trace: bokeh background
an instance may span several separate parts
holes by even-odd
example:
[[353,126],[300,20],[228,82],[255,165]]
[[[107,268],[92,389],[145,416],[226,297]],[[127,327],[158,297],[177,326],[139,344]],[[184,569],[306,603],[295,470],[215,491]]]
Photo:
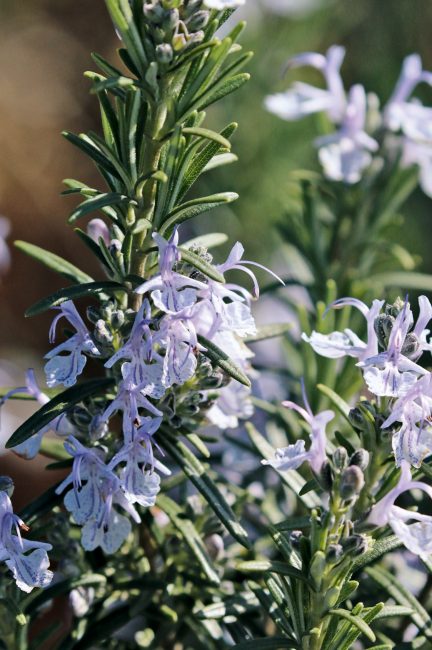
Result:
[[[306,50],[324,52],[333,42],[346,46],[347,56],[342,70],[347,86],[359,81],[385,101],[396,82],[404,56],[414,51],[421,53],[426,69],[432,69],[432,3],[428,0],[247,0],[243,13],[249,24],[242,43],[256,53],[249,69],[253,79],[242,90],[226,100],[209,115],[209,125],[220,129],[233,119],[241,124],[233,143],[240,162],[206,176],[198,190],[203,194],[234,189],[241,197],[230,209],[201,219],[198,231],[227,230],[231,240],[242,239],[249,258],[278,267],[287,276],[289,261],[281,245],[274,224],[290,215],[290,171],[300,168],[319,169],[311,142],[316,132],[313,118],[296,123],[283,122],[263,110],[264,95],[286,88],[293,79],[316,80],[316,72],[304,70],[283,77],[284,64],[292,54]],[[75,177],[97,186],[101,184],[93,166],[59,135],[63,129],[79,132],[98,128],[98,102],[88,93],[89,85],[82,72],[93,68],[89,52],[96,51],[111,60],[119,42],[110,25],[103,0],[0,0],[0,212],[11,221],[10,241],[24,239],[51,250],[92,272],[97,273],[84,246],[65,222],[74,200],[60,196],[62,178]],[[61,281],[18,251],[12,251],[12,267],[1,283],[0,351],[2,382],[22,384],[24,371],[29,366],[40,368],[48,345],[47,336],[50,314],[28,321],[23,316],[26,307],[61,286]],[[431,244],[432,201],[419,191],[408,202],[403,233],[405,243],[422,257],[421,270],[432,272]],[[25,416],[23,406],[15,404],[1,419],[2,438]],[[432,103],[432,89],[423,89],[424,99]]]

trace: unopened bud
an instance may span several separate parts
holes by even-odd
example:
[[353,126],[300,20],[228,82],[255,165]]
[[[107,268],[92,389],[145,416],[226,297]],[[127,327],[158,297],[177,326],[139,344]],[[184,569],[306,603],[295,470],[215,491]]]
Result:
[[341,558],[343,554],[343,547],[339,544],[330,544],[327,549],[326,556],[328,562],[332,564],[334,564],[338,562]]
[[205,545],[209,553],[210,557],[214,560],[220,560],[223,558],[225,549],[224,544],[223,538],[218,534],[213,534],[205,538]]
[[367,551],[368,546],[367,539],[362,535],[354,534],[342,541],[342,545],[345,552],[350,554],[352,556],[357,556],[362,554]]
[[162,21],[165,14],[163,7],[159,4],[149,4],[145,3],[143,8],[145,17],[148,21],[154,24],[158,24]]
[[402,354],[409,358],[414,357],[417,355],[420,345],[418,337],[413,333],[409,333],[406,337],[401,350]]
[[376,318],[374,322],[374,326],[375,332],[378,338],[379,343],[381,347],[386,348],[388,343],[391,332],[395,322],[395,318],[390,315],[381,314]]
[[178,9],[175,8],[170,10],[165,14],[163,22],[163,28],[168,31],[169,30],[175,30],[179,22],[180,18]]
[[329,461],[325,461],[321,467],[319,474],[319,481],[322,488],[326,491],[330,491],[333,484],[333,479],[331,466]]
[[0,491],[5,493],[10,497],[12,496],[14,489],[14,484],[13,480],[9,477],[5,476],[0,476]]
[[195,32],[199,30],[204,29],[208,23],[210,15],[208,11],[202,10],[195,13],[191,16],[187,22],[187,27],[191,32]]
[[299,530],[295,530],[291,532],[289,536],[289,540],[293,548],[299,548],[300,544],[300,541],[303,536],[303,532]]
[[116,310],[112,312],[111,319],[111,324],[115,330],[116,330],[120,329],[123,325],[125,321],[125,315],[123,311],[121,310]]
[[170,64],[173,59],[174,55],[172,47],[169,43],[163,43],[156,46],[156,58],[159,63],[164,64]]
[[106,323],[104,320],[100,319],[96,324],[94,332],[94,336],[97,341],[104,345],[110,345],[113,340],[113,335],[108,328]]
[[357,466],[363,471],[366,469],[369,463],[370,455],[368,451],[364,449],[360,449],[354,452],[350,458],[349,463],[350,466]]
[[359,495],[364,485],[364,476],[362,471],[357,465],[353,465],[345,469],[342,475],[340,485],[340,494],[343,500],[348,500]]
[[345,448],[343,447],[339,447],[334,451],[333,456],[333,460],[335,465],[337,469],[343,469],[347,466],[348,462],[348,454]]
[[96,324],[99,319],[100,321],[101,315],[101,314],[100,310],[92,305],[87,307],[86,313],[88,320],[94,324]]
[[68,414],[68,418],[72,424],[83,431],[87,431],[91,421],[91,416],[87,410],[79,406],[75,406]]

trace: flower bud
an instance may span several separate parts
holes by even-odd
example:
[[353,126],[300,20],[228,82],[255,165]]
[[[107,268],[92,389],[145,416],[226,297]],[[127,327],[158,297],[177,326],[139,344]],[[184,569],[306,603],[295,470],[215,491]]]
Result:
[[364,449],[360,449],[354,452],[350,458],[349,463],[350,466],[357,466],[363,471],[366,469],[369,463],[370,455],[368,451]]
[[334,564],[338,562],[341,558],[343,554],[343,547],[339,544],[330,544],[327,549],[326,554],[326,558],[329,563]]
[[413,333],[408,333],[406,337],[401,350],[402,354],[409,358],[416,357],[420,346],[419,340],[417,336]]
[[208,23],[210,15],[208,11],[202,10],[195,13],[191,16],[187,22],[187,27],[191,32],[195,32],[199,30],[204,29]]
[[163,27],[166,31],[171,30],[175,30],[179,22],[180,18],[178,9],[173,8],[175,9],[171,9],[165,14],[163,22]]
[[86,313],[88,320],[94,324],[98,323],[97,322],[101,317],[101,313],[99,309],[100,308],[95,307],[92,305],[87,307],[86,312]]
[[210,556],[214,560],[221,560],[224,556],[225,552],[224,543],[222,536],[218,534],[213,534],[205,538],[204,542]]
[[68,414],[68,418],[73,425],[79,429],[83,431],[87,432],[89,426],[92,418],[88,410],[84,408],[79,406],[75,406]]
[[158,63],[165,64],[170,64],[173,59],[174,55],[172,47],[169,43],[163,43],[156,46],[156,58]]
[[359,495],[364,485],[364,476],[362,471],[357,465],[353,465],[345,469],[342,475],[340,485],[340,494],[343,500],[348,500]]
[[362,554],[367,551],[368,545],[367,538],[362,535],[354,534],[342,541],[342,545],[345,553],[347,553],[354,557]]
[[318,478],[320,484],[325,491],[330,491],[333,484],[333,478],[331,466],[329,461],[325,461],[321,467]]
[[343,469],[347,466],[348,462],[348,454],[345,448],[343,447],[337,447],[333,454],[333,461],[337,469]]
[[161,23],[164,17],[165,12],[163,8],[160,4],[149,4],[145,3],[143,8],[144,14],[146,19],[153,24],[157,24]]
[[88,429],[91,441],[94,442],[101,439],[107,434],[109,429],[107,421],[101,418],[100,415],[94,415],[90,422]]
[[123,311],[121,310],[116,310],[112,312],[111,319],[111,324],[115,330],[119,330],[123,325],[125,321],[125,315]]
[[14,485],[13,481],[10,477],[6,476],[0,476],[0,491],[5,493],[10,497],[12,496],[14,489]]
[[105,222],[102,219],[96,218],[90,221],[87,226],[87,234],[91,239],[97,243],[99,243],[99,239],[102,238],[107,247],[110,243],[110,234],[109,229]]
[[113,335],[108,328],[106,322],[101,319],[97,321],[95,326],[94,335],[95,339],[103,345],[110,345],[113,340]]
[[295,530],[291,532],[289,536],[289,540],[293,548],[299,548],[300,544],[300,541],[303,536],[303,532],[299,530]]
[[382,348],[387,348],[388,342],[395,320],[394,316],[382,314],[376,318],[374,322],[374,326],[375,332],[378,338],[378,341]]

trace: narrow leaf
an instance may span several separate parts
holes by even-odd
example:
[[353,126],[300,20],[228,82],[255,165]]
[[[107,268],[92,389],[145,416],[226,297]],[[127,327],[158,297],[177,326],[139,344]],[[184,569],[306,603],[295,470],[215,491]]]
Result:
[[33,305],[26,311],[25,316],[30,317],[42,313],[51,308],[59,305],[68,300],[74,300],[78,298],[92,296],[103,293],[111,294],[120,291],[126,291],[125,287],[119,283],[111,281],[104,281],[100,282],[93,282],[85,284],[76,285],[62,289],[39,301]]
[[348,610],[340,609],[333,609],[329,611],[330,614],[335,616],[340,617],[348,621],[353,625],[357,627],[367,638],[373,642],[377,639],[374,633],[367,623],[361,618],[352,614]]
[[295,580],[300,580],[308,584],[310,584],[307,577],[300,570],[280,561],[260,560],[255,561],[244,561],[237,564],[235,568],[240,572],[249,573],[257,573],[270,572],[289,577]]
[[209,278],[217,282],[221,283],[225,283],[225,279],[223,275],[219,272],[215,266],[211,264],[201,257],[190,250],[184,247],[180,247],[181,256],[181,260],[190,264],[200,271]]
[[247,376],[230,360],[230,357],[213,343],[202,336],[198,334],[198,341],[205,349],[202,353],[216,365],[223,369],[227,374],[240,383],[249,388],[251,387],[251,383]]
[[93,278],[72,264],[57,255],[38,246],[19,240],[18,240],[13,243],[17,248],[38,261],[50,269],[58,273],[67,279],[73,281],[73,282],[84,283],[92,282]]
[[231,192],[226,192],[192,200],[178,206],[170,213],[166,216],[160,230],[160,234],[165,235],[170,233],[175,226],[202,213],[232,202],[238,199],[238,194]]
[[212,584],[216,585],[220,585],[220,580],[201,538],[191,520],[182,517],[182,510],[175,502],[165,495],[158,495],[158,506],[164,511],[183,538],[185,542],[191,550],[202,569],[204,573]]
[[90,396],[101,393],[113,385],[114,380],[110,378],[90,380],[69,388],[56,396],[43,406],[16,430],[6,444],[6,448],[10,449],[24,442],[61,414],[66,412],[73,406]]

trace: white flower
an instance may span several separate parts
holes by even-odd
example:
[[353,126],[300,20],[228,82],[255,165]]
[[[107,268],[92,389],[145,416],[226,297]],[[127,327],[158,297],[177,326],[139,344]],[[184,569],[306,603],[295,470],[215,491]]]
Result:
[[286,471],[297,468],[305,462],[308,462],[315,473],[318,473],[326,459],[326,451],[325,453],[327,439],[325,430],[327,425],[334,417],[334,412],[330,410],[323,411],[314,416],[312,413],[304,392],[305,409],[302,408],[290,401],[283,402],[283,405],[298,412],[309,425],[311,429],[311,433],[310,437],[311,443],[308,451],[305,450],[305,441],[299,440],[293,445],[283,448],[276,449],[274,458],[261,461],[263,465],[270,465],[278,471]]
[[306,83],[294,83],[293,88],[284,92],[268,96],[265,101],[265,106],[267,110],[286,120],[297,120],[307,115],[325,111],[333,123],[340,123],[343,119],[346,107],[346,98],[342,80],[340,74],[340,70],[345,54],[345,48],[338,46],[331,46],[324,57],[322,54],[309,52],[293,57],[289,62],[289,67],[310,66],[322,72],[328,87],[324,90]]
[[204,2],[205,6],[209,9],[214,9],[220,11],[228,9],[236,8],[245,4],[246,0],[205,0]]
[[316,143],[319,149],[318,155],[326,176],[334,181],[343,181],[351,185],[360,181],[365,168],[369,166],[372,160],[371,152],[377,151],[379,147],[378,143],[365,132],[366,112],[366,96],[363,86],[355,85],[350,90],[347,107],[341,127],[336,133],[319,138]]
[[[379,526],[390,525],[393,531],[411,552],[425,558],[432,552],[432,516],[424,515],[420,513],[401,508],[395,505],[396,500],[402,493],[415,489],[423,491],[432,498],[432,488],[425,483],[412,480],[409,465],[405,460],[401,465],[401,474],[398,484],[374,506],[368,517],[367,522]],[[411,519],[415,523],[408,523]]]

